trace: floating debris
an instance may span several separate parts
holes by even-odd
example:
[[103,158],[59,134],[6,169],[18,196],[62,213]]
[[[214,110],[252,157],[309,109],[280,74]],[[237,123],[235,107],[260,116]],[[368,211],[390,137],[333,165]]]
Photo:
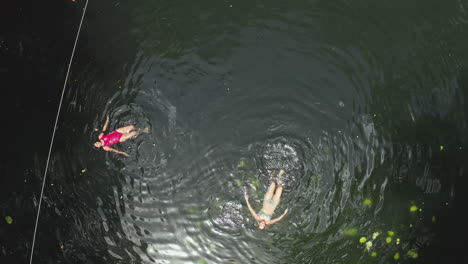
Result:
[[238,179],[236,179],[234,180],[236,184],[238,187],[242,187],[242,182]]
[[377,252],[373,251],[371,254],[371,257],[377,257]]
[[413,204],[410,208],[410,212],[414,212],[418,210],[418,207],[414,205]]
[[359,240],[360,243],[365,243],[367,240],[367,238],[365,237],[361,237]]
[[11,216],[5,216],[5,218],[4,218],[7,224],[12,224],[13,222],[13,220]]
[[345,230],[345,234],[349,236],[353,236],[357,235],[357,229],[355,228],[347,228],[349,229]]
[[388,244],[392,242],[392,238],[391,237],[387,237],[386,240],[387,245]]
[[374,232],[372,236],[372,239],[374,240],[381,234],[378,232]]
[[394,256],[395,261],[396,260],[399,260],[400,257],[399,252],[396,252]]
[[410,250],[407,252],[408,255],[414,259],[418,258],[418,253],[414,251]]
[[432,222],[436,222],[436,217],[434,216],[432,216]]
[[396,233],[393,231],[389,231],[387,232],[390,237],[394,237],[392,236]]
[[239,168],[243,168],[246,167],[246,162],[244,160],[240,160],[239,164],[238,165]]
[[365,200],[364,198],[363,205],[367,206],[371,206],[372,204],[372,200],[367,198]]
[[212,244],[210,244],[210,248],[214,249],[215,247],[216,249],[216,245]]
[[444,146],[442,144],[440,147],[440,151],[443,151],[444,150]]
[[60,245],[60,249],[63,249],[64,247],[64,245]]
[[400,244],[400,239],[398,238],[397,237],[396,242],[397,245]]
[[82,169],[81,172],[81,173],[85,173],[86,171],[86,169]]
[[372,241],[367,241],[366,244],[366,249],[369,251],[373,245]]

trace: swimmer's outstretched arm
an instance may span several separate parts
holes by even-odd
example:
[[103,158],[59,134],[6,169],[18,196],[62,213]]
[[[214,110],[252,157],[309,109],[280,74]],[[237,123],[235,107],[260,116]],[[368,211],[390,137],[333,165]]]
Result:
[[103,150],[108,151],[114,152],[120,154],[121,154],[127,157],[129,156],[127,153],[120,151],[116,149],[114,149],[110,147],[103,147]]
[[109,115],[107,115],[106,118],[106,120],[102,130],[102,132],[105,132],[107,129],[107,127],[109,123]]
[[247,194],[245,194],[244,197],[247,204],[249,210],[251,214],[256,221],[260,221],[261,220],[256,213],[252,208],[249,202],[248,198],[249,198]]
[[287,214],[288,210],[287,208],[284,213],[280,216],[277,218],[273,220],[269,223],[270,225],[274,224],[278,222]]
[[109,117],[107,114],[106,120],[101,133],[98,135],[98,139],[101,139],[102,136],[104,136],[104,132],[106,131],[109,121]]

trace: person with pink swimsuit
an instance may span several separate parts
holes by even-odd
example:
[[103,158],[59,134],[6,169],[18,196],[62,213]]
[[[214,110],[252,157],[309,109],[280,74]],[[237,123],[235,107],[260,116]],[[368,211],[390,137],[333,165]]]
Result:
[[109,123],[109,116],[107,116],[106,121],[101,132],[98,137],[99,140],[94,143],[95,148],[101,148],[106,151],[109,151],[124,155],[128,157],[128,154],[110,147],[117,143],[123,142],[127,140],[135,137],[143,133],[149,133],[149,128],[139,129],[136,131],[132,131],[137,129],[132,125],[127,126],[119,128],[109,134],[105,135],[104,133],[106,130]]

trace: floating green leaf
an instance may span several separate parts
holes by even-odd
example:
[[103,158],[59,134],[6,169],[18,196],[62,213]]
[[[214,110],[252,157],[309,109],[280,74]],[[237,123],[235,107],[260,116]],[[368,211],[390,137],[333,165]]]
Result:
[[259,188],[259,183],[258,179],[254,179],[250,182],[257,188]]
[[353,236],[357,235],[357,229],[355,228],[349,228],[345,230],[345,234],[349,236]]
[[414,212],[418,210],[418,207],[414,205],[413,204],[410,208],[410,212]]
[[372,239],[376,239],[380,234],[379,232],[374,232],[372,236]]
[[377,257],[377,252],[373,251],[371,254],[371,257]]
[[440,151],[443,151],[444,150],[444,146],[442,144],[440,147]]
[[206,260],[202,258],[200,258],[197,260],[197,264],[207,264]]
[[399,260],[400,257],[399,252],[396,252],[394,256],[395,261],[396,260]]
[[372,204],[372,200],[367,198],[365,200],[364,198],[363,205],[367,206],[371,206]]
[[414,251],[410,250],[407,252],[408,255],[414,259],[418,258],[418,253]]
[[361,237],[359,240],[360,243],[365,243],[367,240],[367,238],[365,237]]
[[388,235],[392,237],[395,233],[394,231],[388,231],[388,233],[387,231]]
[[236,179],[234,180],[236,184],[238,187],[242,187],[242,182],[238,179]]
[[366,249],[369,250],[370,250],[370,249],[373,245],[372,241],[367,241],[366,244]]
[[239,168],[243,168],[246,167],[246,162],[244,160],[240,160],[239,164],[238,165]]
[[11,216],[5,216],[5,218],[4,218],[7,224],[12,224],[13,222],[13,220]]
[[392,238],[391,237],[387,237],[386,240],[387,245],[388,244],[392,242]]

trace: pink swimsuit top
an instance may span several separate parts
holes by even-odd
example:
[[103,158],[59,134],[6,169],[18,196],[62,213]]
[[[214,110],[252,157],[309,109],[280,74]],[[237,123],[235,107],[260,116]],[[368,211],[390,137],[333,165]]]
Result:
[[100,140],[104,142],[103,147],[108,147],[112,146],[112,145],[120,142],[120,139],[123,134],[119,132],[115,131],[112,132],[112,133],[102,136]]

